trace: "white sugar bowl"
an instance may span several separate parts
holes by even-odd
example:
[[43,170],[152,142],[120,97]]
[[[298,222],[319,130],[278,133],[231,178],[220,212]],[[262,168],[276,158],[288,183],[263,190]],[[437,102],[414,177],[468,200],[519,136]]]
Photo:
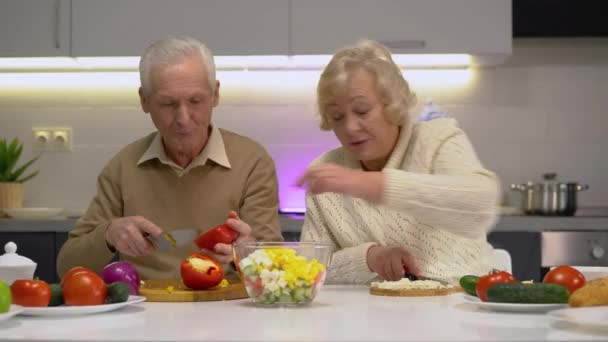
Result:
[[5,252],[3,255],[0,255],[0,278],[10,286],[16,279],[33,279],[37,264],[27,257],[21,256],[16,253],[17,249],[17,245],[12,241],[5,244],[4,248]]

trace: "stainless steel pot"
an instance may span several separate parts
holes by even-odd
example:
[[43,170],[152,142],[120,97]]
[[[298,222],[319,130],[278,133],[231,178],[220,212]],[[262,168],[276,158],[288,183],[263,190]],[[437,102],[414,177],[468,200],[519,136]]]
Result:
[[556,173],[548,173],[543,176],[544,181],[540,183],[529,182],[521,184],[511,184],[510,189],[522,192],[522,211],[528,215],[573,216],[577,209],[577,196],[579,191],[587,190],[589,186],[572,182],[566,183],[556,182]]

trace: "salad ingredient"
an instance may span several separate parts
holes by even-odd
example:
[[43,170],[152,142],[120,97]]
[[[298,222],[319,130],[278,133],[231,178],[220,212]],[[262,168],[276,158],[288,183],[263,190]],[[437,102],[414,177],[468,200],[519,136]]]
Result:
[[47,307],[51,298],[51,290],[49,284],[40,280],[19,279],[14,281],[11,287],[12,300],[14,304],[30,307]]
[[63,301],[63,291],[61,285],[57,283],[52,283],[54,284],[49,284],[51,291],[51,298],[49,303],[48,306],[58,306],[64,304]]
[[558,266],[552,269],[547,273],[543,279],[543,283],[549,283],[562,285],[568,288],[569,293],[571,294],[578,289],[585,285],[586,280],[583,274],[576,269],[570,266],[562,265],[563,266]]
[[114,262],[105,266],[101,273],[101,275],[106,284],[111,284],[115,282],[122,282],[129,286],[129,294],[134,295],[138,295],[140,286],[140,278],[139,274],[137,270],[133,265],[128,262],[124,261],[117,261],[119,262]]
[[488,300],[486,293],[487,289],[495,284],[504,283],[512,283],[516,282],[515,278],[509,273],[504,271],[500,271],[498,272],[483,276],[479,278],[476,284],[476,293],[479,299],[484,302],[487,302]]
[[[231,228],[226,224],[222,224],[202,234],[195,239],[195,243],[199,248],[208,250],[213,251],[216,244],[219,243],[231,244],[238,238],[238,233]],[[238,214],[234,211],[230,211],[227,218],[238,219]]]
[[12,301],[11,289],[10,288],[7,283],[3,282],[5,281],[0,280],[0,313],[4,313],[9,311]]
[[224,278],[224,273],[220,264],[208,256],[196,253],[192,253],[187,259],[182,262],[180,269],[182,280],[185,286],[194,290],[205,290],[217,286]]
[[462,277],[461,277],[459,281],[459,283],[463,290],[468,294],[473,296],[477,296],[476,290],[476,286],[477,282],[479,279],[479,277],[474,275],[466,275]]
[[323,283],[325,276],[325,266],[314,259],[308,261],[304,256],[298,255],[295,250],[281,247],[258,249],[240,261],[239,265],[249,295],[257,302],[264,304],[282,303],[287,304],[305,303],[309,302],[314,298],[319,287]]
[[230,244],[234,242],[238,236],[238,233],[231,228],[226,224],[222,224],[204,233],[195,239],[195,243],[199,248],[208,250],[213,251],[216,244],[219,243]]
[[85,272],[79,272],[68,278],[63,284],[63,296],[65,304],[70,305],[98,305],[106,303],[107,291],[106,285],[102,278],[95,273]]
[[130,293],[130,289],[129,285],[121,281],[117,281],[107,285],[107,298],[106,303],[119,303],[127,301]]
[[491,302],[536,304],[541,303],[567,303],[569,298],[568,289],[562,285],[543,283],[533,283],[529,284],[519,283],[500,283],[489,287],[487,290],[487,301]]
[[65,282],[69,279],[76,274],[81,273],[89,273],[96,274],[94,271],[86,267],[81,266],[77,266],[72,268],[65,273],[61,280],[60,284],[63,288]]

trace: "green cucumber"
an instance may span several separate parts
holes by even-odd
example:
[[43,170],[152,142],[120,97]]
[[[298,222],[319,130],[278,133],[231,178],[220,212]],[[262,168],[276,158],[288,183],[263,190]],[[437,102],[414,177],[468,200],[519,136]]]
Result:
[[129,288],[127,284],[123,282],[118,281],[107,285],[107,300],[106,298],[107,303],[118,303],[127,301],[129,296]]
[[521,283],[499,283],[488,288],[486,293],[489,302],[514,303],[539,304],[540,303],[568,303],[569,295],[568,289],[561,285],[546,283],[533,283],[529,284]]
[[462,289],[468,294],[473,296],[477,296],[476,290],[476,286],[477,282],[479,279],[479,277],[474,275],[466,275],[462,277],[461,277],[459,281],[459,283]]
[[63,299],[63,291],[61,285],[57,283],[52,283],[54,284],[49,284],[49,286],[51,290],[51,298],[49,303],[48,306],[58,306],[64,304]]

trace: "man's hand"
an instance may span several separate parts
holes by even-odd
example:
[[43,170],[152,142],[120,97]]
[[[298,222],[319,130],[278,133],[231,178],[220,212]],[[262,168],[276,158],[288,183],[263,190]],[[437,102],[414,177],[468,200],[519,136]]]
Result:
[[419,270],[415,263],[411,254],[404,247],[386,247],[377,245],[369,248],[367,254],[367,262],[370,269],[379,275],[384,280],[396,281],[404,277],[405,272],[415,274],[419,274]]
[[[238,236],[235,242],[255,242],[255,240],[251,234],[252,231],[250,226],[239,218],[236,212],[232,211],[231,210],[225,223],[238,233]],[[227,264],[233,260],[232,245],[221,243],[217,243],[215,246],[214,251],[210,251],[205,249],[200,250],[222,264]]]
[[341,193],[373,202],[380,202],[382,196],[383,184],[383,174],[380,172],[369,172],[347,168],[333,164],[324,164],[319,166],[311,167],[297,180],[296,185],[301,186],[306,183],[310,192],[314,195],[329,192]]
[[154,246],[145,238],[146,234],[156,238],[160,237],[163,231],[152,222],[140,216],[130,216],[112,220],[106,232],[105,236],[107,243],[121,253],[130,256],[144,256],[152,254],[155,250]]

